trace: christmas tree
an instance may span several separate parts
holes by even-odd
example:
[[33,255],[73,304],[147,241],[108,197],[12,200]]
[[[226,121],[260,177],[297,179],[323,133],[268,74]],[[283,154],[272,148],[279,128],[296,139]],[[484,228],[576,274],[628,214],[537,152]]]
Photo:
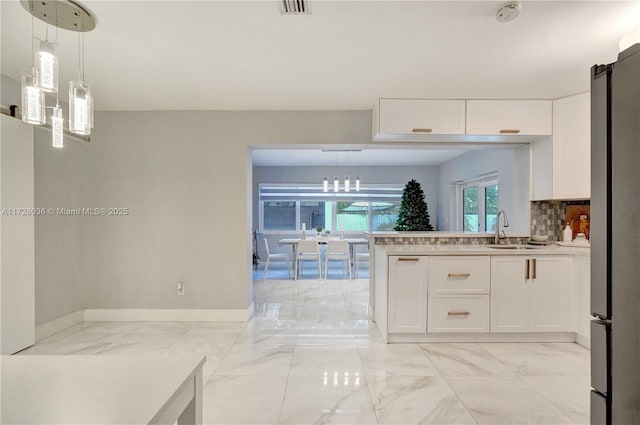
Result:
[[427,204],[424,198],[424,194],[420,184],[414,178],[407,183],[403,192],[401,204],[396,226],[393,229],[397,231],[432,231],[433,229],[430,223],[430,219]]

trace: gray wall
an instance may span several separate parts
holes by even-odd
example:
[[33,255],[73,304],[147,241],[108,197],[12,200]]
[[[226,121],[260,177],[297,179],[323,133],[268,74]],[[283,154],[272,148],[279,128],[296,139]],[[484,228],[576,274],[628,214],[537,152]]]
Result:
[[[93,247],[84,237],[84,223],[89,220],[85,216],[49,215],[35,217],[35,229],[36,326],[85,308],[88,300],[86,257],[92,255]],[[38,128],[34,129],[35,138],[34,154],[35,174],[35,206],[39,208],[79,208],[92,206],[86,200],[90,186],[86,184],[91,177],[91,165],[88,155],[88,144],[65,138],[65,146],[62,150],[51,147],[51,132]]]
[[455,186],[454,182],[468,180],[489,172],[497,171],[499,183],[499,206],[506,211],[509,216],[511,227],[507,230],[512,233],[529,233],[529,188],[528,145],[514,149],[494,149],[471,151],[442,164],[438,168],[438,230],[455,230],[455,217],[456,211]]

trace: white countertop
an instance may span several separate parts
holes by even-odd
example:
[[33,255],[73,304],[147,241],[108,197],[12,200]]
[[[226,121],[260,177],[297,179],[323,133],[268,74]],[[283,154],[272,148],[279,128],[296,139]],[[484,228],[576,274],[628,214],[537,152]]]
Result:
[[154,422],[158,413],[174,396],[187,380],[200,370],[205,361],[203,356],[56,356],[25,355],[21,356],[4,356],[0,359],[1,375],[1,423],[53,424],[145,424]]
[[565,247],[554,245],[540,247],[536,246],[529,246],[528,248],[506,249],[501,249],[491,248],[486,245],[376,245],[375,249],[383,252],[389,255],[556,255],[560,254],[571,255],[590,255],[590,249],[583,247]]
[[[496,232],[484,233],[468,233],[460,232],[438,231],[375,231],[373,232],[365,232],[368,236],[379,237],[432,237],[455,238],[457,237],[462,238],[481,238],[494,237]],[[505,237],[512,238],[529,238],[531,234],[525,233],[507,233]]]

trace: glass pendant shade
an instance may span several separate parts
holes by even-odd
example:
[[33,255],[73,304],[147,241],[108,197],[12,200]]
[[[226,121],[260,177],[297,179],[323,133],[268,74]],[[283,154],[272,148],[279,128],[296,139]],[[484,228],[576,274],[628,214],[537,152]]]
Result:
[[323,192],[328,192],[328,180],[326,176],[323,179]]
[[49,93],[58,93],[58,61],[54,53],[53,45],[47,41],[40,41],[40,47],[35,57],[36,85],[42,90]]
[[45,106],[45,93],[35,85],[35,78],[32,70],[25,70],[22,74],[22,121],[31,124],[42,125],[46,123]]
[[360,180],[359,176],[357,176],[355,182],[355,188],[356,192],[360,191]]
[[338,192],[339,190],[339,180],[337,174],[334,178],[333,186],[333,190],[334,192]]
[[350,179],[349,175],[346,175],[344,179],[344,191],[346,192],[350,192]]
[[64,135],[63,122],[62,109],[59,105],[53,108],[53,114],[51,118],[52,142],[52,146],[56,148],[63,148],[63,139]]
[[69,129],[72,133],[82,135],[90,135],[93,124],[93,103],[91,97],[89,85],[81,81],[70,81],[69,86]]

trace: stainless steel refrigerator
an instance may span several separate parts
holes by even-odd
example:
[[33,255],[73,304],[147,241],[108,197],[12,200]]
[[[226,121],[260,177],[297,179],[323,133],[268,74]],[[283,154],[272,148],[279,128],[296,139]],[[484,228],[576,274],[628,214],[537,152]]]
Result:
[[618,424],[623,425],[640,424],[640,162],[640,44],[636,44],[619,54],[617,62],[607,65],[597,65],[591,68],[591,231],[591,312],[595,318],[591,324],[591,424]]

